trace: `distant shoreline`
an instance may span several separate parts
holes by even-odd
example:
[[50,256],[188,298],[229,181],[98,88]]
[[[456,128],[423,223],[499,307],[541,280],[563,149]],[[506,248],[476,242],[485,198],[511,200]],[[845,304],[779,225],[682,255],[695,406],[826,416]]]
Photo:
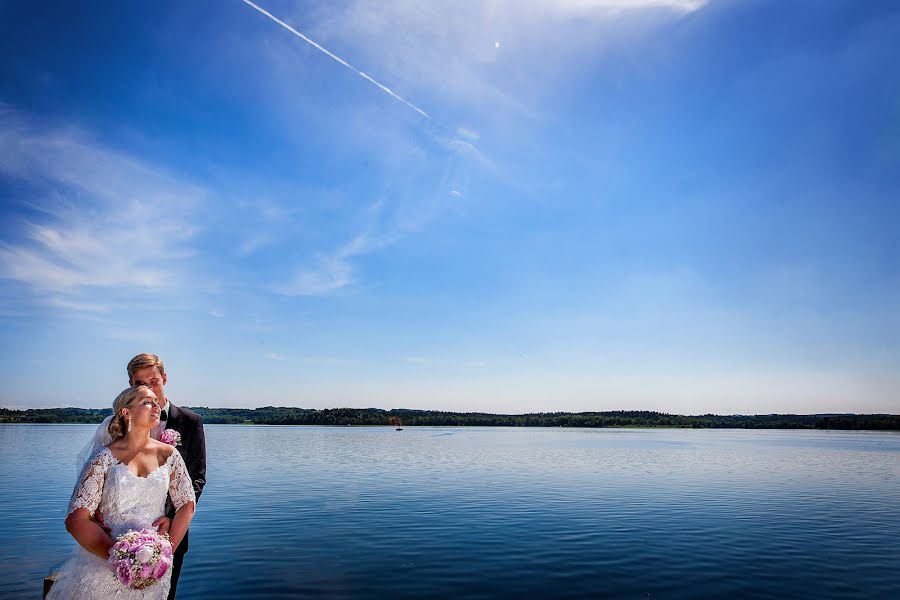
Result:
[[[397,425],[410,426],[495,426],[518,427],[580,427],[589,428],[622,427],[730,429],[900,430],[900,415],[880,414],[811,414],[805,415],[783,414],[751,415],[681,415],[647,411],[557,412],[520,414],[464,413],[407,409],[343,408],[329,409],[311,409],[288,407],[263,407],[255,409],[188,407],[200,414],[206,424],[373,426]],[[54,408],[21,410],[0,408],[0,423],[97,424],[111,413],[111,409]]]

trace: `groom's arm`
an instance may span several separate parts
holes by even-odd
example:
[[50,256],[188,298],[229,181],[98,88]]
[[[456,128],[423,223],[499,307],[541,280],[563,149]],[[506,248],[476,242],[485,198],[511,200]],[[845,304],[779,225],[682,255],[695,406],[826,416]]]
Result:
[[191,477],[196,499],[198,501],[206,482],[206,453],[205,434],[201,417],[198,415],[196,420],[194,433],[191,437],[188,453],[190,461],[186,466]]
[[201,417],[192,411],[183,413],[190,423],[191,435],[185,435],[185,445],[182,455],[190,477],[196,498],[198,501],[206,482],[206,453],[205,434]]
[[[196,500],[198,501],[206,482],[206,454],[205,435],[201,417],[192,411],[187,413],[186,409],[182,414],[187,423],[183,422],[181,428],[183,433],[184,445],[179,447],[186,466],[190,477]],[[166,516],[170,520],[174,518],[176,511],[171,502],[167,502]]]

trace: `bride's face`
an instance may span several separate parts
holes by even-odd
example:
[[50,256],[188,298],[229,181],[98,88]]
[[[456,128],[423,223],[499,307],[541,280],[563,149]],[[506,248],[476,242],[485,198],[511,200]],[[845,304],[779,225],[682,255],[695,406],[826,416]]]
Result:
[[156,396],[153,392],[148,390],[139,394],[128,408],[128,413],[132,417],[132,427],[149,428],[155,427],[159,424],[160,410],[161,410]]

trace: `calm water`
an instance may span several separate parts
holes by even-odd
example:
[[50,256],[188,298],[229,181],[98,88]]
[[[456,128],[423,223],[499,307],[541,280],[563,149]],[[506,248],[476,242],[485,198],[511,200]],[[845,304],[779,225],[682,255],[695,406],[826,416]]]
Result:
[[[900,598],[900,434],[856,432],[456,428],[355,428],[220,426],[208,425],[209,480],[192,527],[191,546],[179,589],[180,598],[497,598],[539,597],[718,598],[730,595],[753,598]],[[39,598],[41,581],[50,566],[63,560],[75,542],[64,531],[65,505],[75,479],[74,455],[90,436],[94,426],[0,425],[0,597]]]

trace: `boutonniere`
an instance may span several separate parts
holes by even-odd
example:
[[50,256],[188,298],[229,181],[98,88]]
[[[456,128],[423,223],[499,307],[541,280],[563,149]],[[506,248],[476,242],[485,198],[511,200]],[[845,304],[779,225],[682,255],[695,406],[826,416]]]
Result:
[[161,442],[169,444],[173,446],[177,446],[181,444],[182,438],[180,433],[173,429],[167,429],[162,432],[160,439]]

